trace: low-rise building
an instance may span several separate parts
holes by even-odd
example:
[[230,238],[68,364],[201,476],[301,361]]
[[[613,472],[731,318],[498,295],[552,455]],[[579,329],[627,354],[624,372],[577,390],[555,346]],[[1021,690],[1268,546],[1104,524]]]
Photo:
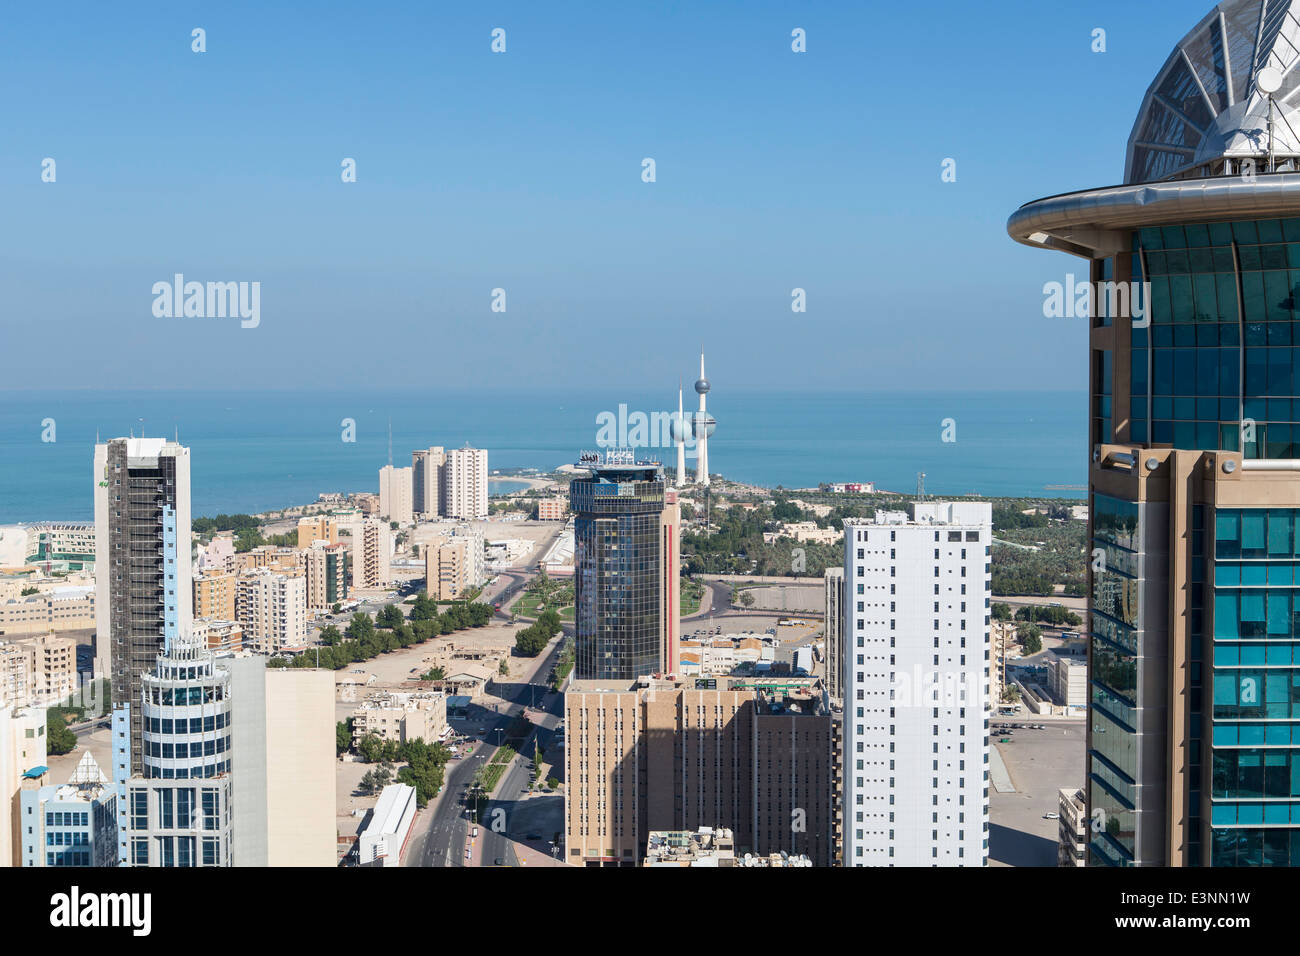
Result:
[[67,784],[55,785],[49,782],[47,767],[34,768],[25,775],[20,796],[21,866],[28,867],[113,867],[118,864],[116,793],[90,752],[86,751]]
[[300,518],[297,525],[298,548],[302,550],[309,549],[318,541],[322,541],[326,546],[338,544],[338,525],[336,519],[329,515],[314,515]]
[[646,851],[642,867],[730,867],[735,865],[735,848],[733,832],[729,829],[703,826],[694,831],[650,831]]
[[0,603],[0,636],[8,637],[90,629],[96,627],[95,590],[94,585],[69,585],[50,589],[41,593],[11,599]]
[[1047,662],[1049,686],[1055,703],[1059,704],[1066,708],[1066,712],[1081,711],[1088,706],[1087,664],[1083,661],[1069,658],[1051,657]]
[[243,648],[243,628],[237,621],[206,618],[195,618],[192,624],[192,632],[197,641],[212,652],[240,652]]
[[447,696],[441,693],[381,693],[368,696],[353,714],[353,735],[354,743],[372,734],[383,740],[403,743],[416,738],[432,743],[442,739],[447,731]]
[[358,862],[360,866],[380,867],[399,866],[408,841],[417,809],[417,796],[415,788],[406,784],[396,783],[384,788],[358,840]]
[[538,506],[538,521],[564,521],[567,513],[567,500],[561,497],[539,499]]

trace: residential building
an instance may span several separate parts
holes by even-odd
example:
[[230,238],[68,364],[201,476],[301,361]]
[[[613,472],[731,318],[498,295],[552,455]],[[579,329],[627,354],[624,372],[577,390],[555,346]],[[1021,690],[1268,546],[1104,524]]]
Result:
[[415,787],[395,782],[384,788],[358,840],[358,864],[362,866],[381,867],[400,866],[417,810],[417,799]]
[[486,450],[466,447],[448,451],[443,469],[441,499],[443,516],[465,520],[485,519],[488,515],[488,454]]
[[265,569],[242,572],[237,579],[237,599],[236,618],[242,630],[244,647],[255,652],[275,657],[286,647],[298,647],[306,644],[307,628],[306,578],[300,575],[279,574]]
[[236,615],[236,573],[232,571],[213,571],[196,574],[193,579],[193,614],[196,618],[200,617],[233,620]]
[[31,682],[32,702],[39,706],[52,706],[68,699],[77,688],[77,673],[76,640],[51,633],[17,642],[27,648],[31,656]]
[[395,521],[403,525],[410,524],[413,520],[412,481],[413,483],[412,467],[397,468],[389,464],[379,470],[379,516],[389,521]]
[[297,525],[298,549],[303,550],[312,548],[315,542],[322,541],[327,545],[334,545],[338,543],[338,522],[332,515],[313,515],[300,518]]
[[413,493],[412,504],[415,515],[424,519],[435,519],[443,513],[442,500],[442,493],[447,455],[442,446],[432,446],[426,449],[415,450],[412,454],[412,477]]
[[202,646],[215,653],[225,652],[229,653],[240,652],[243,648],[243,628],[237,621],[202,618],[196,618],[192,625],[192,633],[196,641]]
[[[190,476],[189,448],[158,438],[119,438],[95,445],[93,474],[96,536],[96,674],[110,675],[113,707],[139,701],[144,672],[153,666],[163,645],[164,629],[169,626],[187,633],[192,619]],[[131,769],[140,771],[141,716],[137,707],[130,715],[131,751],[138,763]]]
[[570,502],[574,515],[575,554],[576,679],[632,680],[641,675],[675,673],[680,641],[680,513],[675,490],[667,489],[659,462],[637,461],[631,452],[609,451],[602,457],[586,453],[578,465],[591,473],[570,483]]
[[20,796],[23,780],[38,777],[46,771],[47,750],[46,745],[46,709],[41,707],[19,706],[0,704],[0,866],[21,866],[21,827]]
[[230,573],[236,571],[235,558],[236,553],[232,532],[217,533],[205,547],[200,547],[196,564],[197,568],[200,572]]
[[716,678],[669,680],[646,676],[633,681],[573,681],[565,693],[565,725],[567,730],[565,823],[567,863],[591,866],[636,866],[642,861],[652,831],[694,831],[703,826],[732,829],[737,852],[806,854],[820,865],[829,865],[831,854],[831,720],[818,682]]
[[372,734],[383,740],[404,743],[409,740],[420,739],[430,744],[442,739],[448,729],[446,695],[441,693],[399,693],[385,692],[368,696],[353,714],[353,738],[355,743]]
[[57,786],[48,782],[48,771],[29,775],[24,779],[20,795],[21,865],[27,867],[113,867],[118,865],[116,793],[88,749],[67,783]]
[[991,506],[985,502],[913,502],[908,513],[878,510],[872,519],[845,519],[844,601],[843,856],[844,866],[984,866],[988,855],[988,702]]
[[349,563],[349,546],[345,543],[325,544],[323,539],[316,539],[313,545],[303,552],[306,581],[306,601],[308,610],[323,611],[331,609],[334,605],[348,599]]
[[33,653],[27,643],[0,642],[0,706],[36,706],[34,687],[35,682]]
[[1088,695],[1087,667],[1085,662],[1068,658],[1048,657],[1047,666],[1049,688],[1054,702],[1066,708],[1067,713],[1077,710],[1081,712],[1087,705]]
[[246,571],[263,569],[272,571],[292,574],[301,572],[304,562],[304,552],[291,547],[264,545],[234,555],[234,569],[236,574]]
[[425,554],[426,576],[426,590],[430,598],[437,600],[459,600],[469,585],[469,554],[473,545],[472,539],[464,537],[450,537],[426,546]]
[[564,521],[567,513],[567,503],[565,499],[560,497],[538,499],[538,521]]
[[[1288,575],[1300,536],[1300,458],[1293,405],[1300,397],[1289,348],[1297,323],[1287,244],[1300,241],[1300,140],[1292,88],[1300,43],[1298,12],[1288,3],[1224,0],[1208,12],[1174,48],[1143,97],[1128,145],[1123,185],[1077,190],[1027,204],[1010,217],[1007,231],[1017,242],[1079,256],[1080,280],[1064,283],[1089,290],[1089,502],[1088,625],[1090,632],[1086,786],[1091,866],[1300,866],[1300,772],[1293,721],[1300,720],[1300,586]],[[1281,76],[1285,93],[1270,94]]]
[[1086,807],[1086,796],[1082,788],[1059,789],[1059,801],[1058,866],[1067,867],[1083,867],[1087,865],[1087,851],[1089,840],[1089,828]]
[[833,704],[838,707],[843,701],[842,683],[845,663],[843,626],[844,620],[844,567],[827,567],[824,574],[825,608],[825,625],[827,689]]
[[386,588],[392,581],[391,568],[392,534],[388,524],[380,519],[366,518],[354,529],[352,545],[351,564],[353,588]]

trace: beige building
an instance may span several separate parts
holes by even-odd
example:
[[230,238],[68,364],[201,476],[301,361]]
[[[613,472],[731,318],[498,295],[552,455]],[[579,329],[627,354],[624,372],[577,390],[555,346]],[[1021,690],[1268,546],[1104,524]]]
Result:
[[844,665],[843,616],[844,594],[844,570],[842,566],[827,567],[824,573],[825,621],[824,635],[826,647],[827,689],[833,704],[842,704],[842,685]]
[[459,598],[467,586],[468,573],[467,566],[468,541],[464,538],[448,538],[427,546],[425,555],[426,575],[426,590],[429,597],[438,600],[454,600]]
[[442,446],[433,446],[427,449],[416,450],[412,454],[412,505],[414,513],[419,517],[433,520],[442,514],[442,491],[446,461],[446,454]]
[[22,646],[26,646],[30,651],[32,662],[32,685],[33,699],[37,706],[52,706],[69,698],[77,687],[77,642],[72,638],[50,633],[18,642]]
[[236,573],[249,570],[266,569],[278,572],[300,572],[303,565],[303,552],[295,548],[264,545],[235,555],[234,564]]
[[1085,867],[1087,863],[1087,846],[1090,838],[1085,794],[1082,789],[1059,789],[1058,867]]
[[213,571],[196,574],[193,579],[193,613],[195,617],[206,617],[232,621],[236,615],[236,572]]
[[488,454],[486,450],[467,447],[448,451],[443,472],[442,504],[444,516],[466,520],[482,519],[488,517]]
[[18,707],[0,704],[0,866],[19,866],[21,845],[19,804],[23,775],[28,771],[45,765],[47,761],[46,740],[46,712],[41,707]]
[[567,499],[560,497],[540,499],[538,505],[538,521],[563,521],[567,513]]
[[76,630],[90,630],[96,627],[95,587],[91,586],[62,586],[42,593],[0,602],[0,636],[10,637]]
[[304,577],[281,574],[264,569],[242,572],[237,581],[237,620],[243,631],[243,643],[246,648],[260,654],[277,655],[287,647],[297,647],[305,644],[307,635],[306,602],[306,581]]
[[30,648],[24,643],[9,642],[0,642],[0,706],[24,706],[34,703],[34,661]]
[[351,562],[352,570],[352,583],[354,588],[372,588],[387,587],[392,581],[391,568],[392,534],[388,524],[379,519],[367,518],[354,528]]
[[338,544],[338,524],[335,518],[329,515],[314,515],[299,519],[297,527],[298,549],[310,549],[316,541],[323,541],[328,545]]
[[1088,701],[1087,665],[1084,661],[1050,656],[1047,663],[1049,686],[1054,702],[1065,707],[1068,711],[1072,709],[1079,710],[1086,708]]
[[441,740],[447,729],[447,697],[441,693],[381,693],[368,696],[353,714],[353,738],[355,743],[372,734],[383,740],[401,743],[414,739],[423,739],[427,744]]
[[[687,831],[706,826],[732,829],[738,852],[807,854],[817,865],[828,865],[831,858],[831,722],[817,682],[801,682],[787,690],[778,679],[770,682],[724,678],[677,681],[643,677],[635,681],[574,681],[565,695],[566,745],[565,847],[569,864],[595,866],[637,865],[644,854],[650,831]],[[794,810],[801,810],[805,828],[796,831],[790,824]]]
[[349,546],[345,543],[326,544],[318,538],[315,543],[304,552],[304,560],[306,576],[306,597],[308,609],[318,611],[328,610],[336,603],[346,600],[348,595],[348,568]]
[[409,467],[398,468],[387,464],[379,471],[379,517],[405,525],[413,522],[413,469]]
[[196,618],[192,625],[192,636],[213,652],[237,652],[243,650],[243,631],[241,626],[236,620],[223,620],[204,618]]
[[311,668],[268,668],[266,681],[268,866],[313,866],[332,867],[337,865],[336,845],[335,716],[333,672]]

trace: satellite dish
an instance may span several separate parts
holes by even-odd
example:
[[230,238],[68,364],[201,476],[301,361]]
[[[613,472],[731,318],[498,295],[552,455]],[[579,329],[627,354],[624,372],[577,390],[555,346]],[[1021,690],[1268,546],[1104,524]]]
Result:
[[1256,84],[1258,89],[1267,95],[1271,95],[1279,90],[1282,84],[1282,73],[1277,69],[1270,66],[1261,70],[1256,77]]

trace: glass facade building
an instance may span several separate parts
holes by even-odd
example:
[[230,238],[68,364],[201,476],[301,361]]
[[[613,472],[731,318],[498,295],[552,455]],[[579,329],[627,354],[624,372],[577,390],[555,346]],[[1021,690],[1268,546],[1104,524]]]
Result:
[[1273,107],[1284,117],[1294,109],[1285,99],[1300,86],[1300,25],[1288,0],[1225,0],[1197,25],[1172,53],[1145,97],[1129,145],[1126,185],[1047,198],[1022,207],[1007,225],[1012,237],[1028,245],[1065,251],[1087,259],[1092,297],[1089,361],[1090,411],[1089,714],[1086,777],[1091,865],[1285,866],[1300,863],[1300,402],[1300,150],[1279,119],[1273,137],[1246,136],[1258,119],[1261,132],[1270,126],[1269,98],[1256,81],[1265,64],[1284,78]]
[[570,482],[570,506],[574,516],[575,615],[576,637],[575,679],[630,679],[663,671],[671,601],[665,602],[665,569],[672,561],[662,529],[667,499],[662,469],[658,462],[637,462],[632,456],[611,452],[602,460],[589,459],[579,463],[592,473]]

